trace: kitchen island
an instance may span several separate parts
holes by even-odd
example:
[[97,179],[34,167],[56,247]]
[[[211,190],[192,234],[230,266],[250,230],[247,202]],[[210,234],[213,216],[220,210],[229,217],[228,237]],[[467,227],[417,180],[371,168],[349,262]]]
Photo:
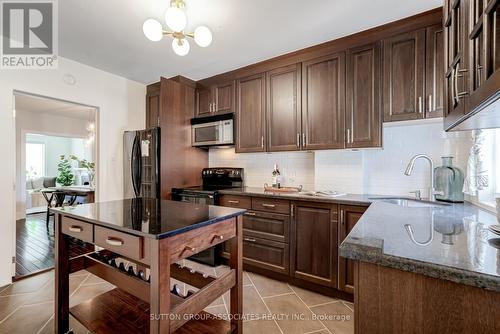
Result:
[[[53,209],[56,230],[55,333],[66,333],[69,329],[69,314],[94,333],[242,333],[242,215],[245,210],[160,200],[138,198]],[[186,258],[225,241],[230,241],[230,270],[219,278],[207,276],[176,264]],[[84,269],[116,286],[113,290],[69,308],[69,273]],[[231,317],[230,322],[210,316],[202,310],[230,289]],[[70,237],[98,246],[100,250],[69,259],[68,244]],[[171,290],[171,278],[187,283],[200,290],[183,295],[175,285]],[[126,267],[119,259],[126,259],[130,264]]]
[[412,207],[377,200],[369,208],[342,243],[339,250],[341,256],[355,261],[355,289],[354,293],[355,311],[355,333],[498,333],[500,329],[500,237],[489,231],[488,226],[498,223],[494,214],[469,204],[435,205],[416,204]]

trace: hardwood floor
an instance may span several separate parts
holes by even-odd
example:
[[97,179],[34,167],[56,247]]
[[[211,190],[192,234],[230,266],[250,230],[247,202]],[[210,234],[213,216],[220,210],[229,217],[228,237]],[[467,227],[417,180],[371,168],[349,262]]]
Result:
[[[46,225],[46,213],[28,214],[27,218],[16,222],[16,278],[32,274],[41,271],[49,269],[54,267],[54,245],[53,216],[51,219],[48,231]],[[93,246],[76,241],[71,243],[71,257],[94,250]]]

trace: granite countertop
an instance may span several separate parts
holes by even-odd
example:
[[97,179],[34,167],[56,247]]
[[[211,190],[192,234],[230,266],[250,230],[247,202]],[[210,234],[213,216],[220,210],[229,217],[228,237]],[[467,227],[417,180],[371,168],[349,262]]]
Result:
[[269,192],[264,190],[264,188],[256,187],[243,187],[241,188],[224,189],[219,191],[220,194],[235,195],[242,195],[258,197],[262,197],[279,198],[293,200],[299,200],[330,203],[337,203],[351,205],[360,205],[369,206],[373,201],[373,197],[380,197],[380,195],[358,194],[344,194],[346,195],[332,197],[323,195],[315,196],[308,195],[303,192],[289,193]]
[[[371,205],[340,246],[340,256],[416,273],[500,292],[500,237],[488,230],[488,226],[499,223],[495,215],[470,204],[455,204],[447,206],[419,207],[404,207],[383,201],[376,201]],[[409,224],[414,234],[412,239],[407,229]]]
[[246,210],[173,201],[152,199],[135,198],[129,199],[72,206],[51,209],[52,212],[79,219],[132,234],[156,239],[160,239],[168,237],[244,214]]

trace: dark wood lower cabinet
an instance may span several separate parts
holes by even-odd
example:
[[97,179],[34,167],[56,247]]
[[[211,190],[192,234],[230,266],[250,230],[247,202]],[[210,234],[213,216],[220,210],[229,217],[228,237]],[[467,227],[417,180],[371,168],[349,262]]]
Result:
[[296,202],[294,210],[294,217],[292,225],[291,242],[291,257],[293,261],[291,267],[291,276],[315,283],[331,287],[337,287],[337,256],[338,252],[337,235],[337,210],[338,206],[335,204],[330,204],[307,202]]
[[[367,206],[340,205],[333,203],[325,203],[245,196],[223,195],[221,199],[221,205],[233,207],[242,207],[243,202],[248,210],[243,217],[243,260],[247,269],[281,280],[339,298],[351,299],[354,292],[354,271],[353,262],[338,256],[338,247],[361,217],[366,210]],[[288,214],[263,211],[265,207],[261,207],[262,202],[280,204],[288,203]],[[229,248],[224,245],[223,254],[225,258],[229,258]],[[249,209],[250,203],[253,209]]]
[[[339,222],[338,246],[344,240],[367,209],[367,207],[359,206],[354,206],[340,205],[339,210],[340,215]],[[348,260],[339,256],[339,268],[338,273],[339,271],[338,289],[350,293],[354,294],[354,263],[352,260]]]

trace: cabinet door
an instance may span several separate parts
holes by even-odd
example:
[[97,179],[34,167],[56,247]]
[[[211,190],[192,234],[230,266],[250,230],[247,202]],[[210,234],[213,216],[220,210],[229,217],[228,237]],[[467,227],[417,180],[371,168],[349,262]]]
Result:
[[331,287],[337,287],[337,257],[338,251],[337,228],[337,205],[318,203],[298,202],[294,204],[294,215],[292,227],[291,252],[291,274],[295,277],[315,283]]
[[156,127],[160,126],[160,84],[156,85],[151,85],[146,89],[148,89],[146,97],[146,128]]
[[347,56],[346,101],[346,148],[382,147],[382,121],[380,105],[380,84],[381,68],[380,45],[378,42],[364,46],[355,48],[348,50]]
[[302,130],[305,135],[305,143],[303,143],[303,148],[308,149],[336,149],[345,147],[345,52],[340,53],[308,61],[303,63],[302,72],[303,77],[302,82],[302,89],[303,93],[302,102]]
[[465,114],[467,99],[467,93],[466,88],[468,87],[465,75],[468,71],[468,51],[465,46],[466,42],[467,26],[468,19],[467,14],[467,3],[463,0],[446,0],[444,8],[445,12],[444,29],[445,27],[445,41],[446,55],[445,60],[446,64],[445,83],[446,96],[445,105],[445,129],[453,127]]
[[252,236],[247,236],[244,232],[243,241],[243,260],[244,264],[248,264],[265,269],[276,272],[288,275],[290,267],[289,262],[289,244],[257,238]]
[[244,216],[243,223],[244,234],[250,236],[286,243],[289,243],[290,215],[254,211],[247,211]]
[[234,85],[232,81],[225,84],[216,85],[213,87],[214,105],[214,111],[217,113],[226,113],[233,112]]
[[207,116],[211,114],[213,109],[212,104],[212,92],[210,88],[199,88],[201,89],[197,89],[197,97],[196,116]]
[[301,74],[299,65],[293,65],[276,69],[267,73],[266,77],[267,95],[267,151],[291,151],[300,149],[300,137],[301,133],[300,124],[300,96],[301,92],[300,87],[300,78]]
[[384,122],[420,119],[424,117],[424,83],[425,69],[424,65],[425,57],[425,30],[419,30],[417,31],[401,34],[383,41],[384,55],[384,65],[383,96]]
[[236,139],[236,152],[240,153],[249,152],[265,152],[265,74],[259,74],[237,80],[237,98],[236,121],[237,126]]
[[445,58],[444,49],[444,38],[443,27],[440,25],[436,25],[426,29],[426,67],[425,102],[425,118],[443,117],[444,90],[444,76],[445,72],[444,63]]
[[[338,244],[340,245],[350,232],[366,210],[366,207],[341,205],[339,208],[340,215],[339,224],[339,237]],[[342,290],[349,293],[354,293],[354,261],[343,258],[339,256],[339,282],[338,289]]]

